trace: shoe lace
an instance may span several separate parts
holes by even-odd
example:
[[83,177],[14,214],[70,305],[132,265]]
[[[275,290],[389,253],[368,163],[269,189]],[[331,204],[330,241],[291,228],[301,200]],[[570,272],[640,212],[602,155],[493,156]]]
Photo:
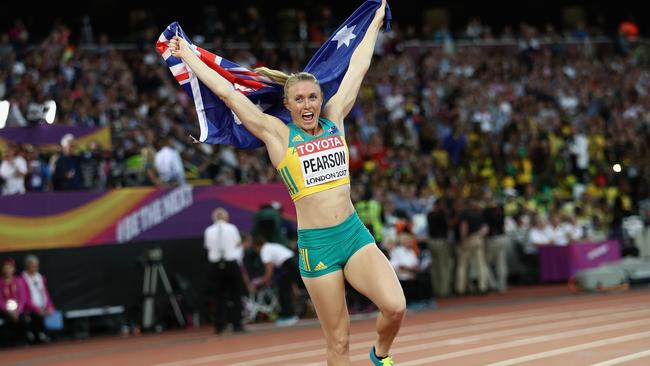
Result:
[[391,356],[384,357],[386,358],[381,359],[382,365],[383,366],[394,366],[394,362]]

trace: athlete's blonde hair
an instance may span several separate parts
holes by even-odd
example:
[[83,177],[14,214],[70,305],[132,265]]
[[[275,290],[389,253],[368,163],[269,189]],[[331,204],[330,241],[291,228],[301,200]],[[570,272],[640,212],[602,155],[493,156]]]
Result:
[[300,81],[310,81],[314,83],[320,87],[320,84],[316,77],[312,74],[307,72],[303,72],[293,73],[290,75],[278,70],[270,69],[266,67],[255,68],[255,72],[259,74],[267,77],[276,83],[284,85],[284,96],[286,100],[288,91],[291,86],[296,83]]

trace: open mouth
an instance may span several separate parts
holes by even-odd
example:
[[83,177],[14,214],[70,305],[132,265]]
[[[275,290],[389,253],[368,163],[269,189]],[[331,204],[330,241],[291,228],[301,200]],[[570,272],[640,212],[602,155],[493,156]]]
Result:
[[314,113],[312,112],[306,112],[302,114],[302,117],[304,121],[308,122],[312,121],[314,117]]

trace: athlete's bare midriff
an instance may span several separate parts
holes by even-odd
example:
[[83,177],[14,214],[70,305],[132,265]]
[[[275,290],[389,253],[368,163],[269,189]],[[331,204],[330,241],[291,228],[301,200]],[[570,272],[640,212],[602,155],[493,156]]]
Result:
[[334,188],[312,194],[304,197],[295,202],[298,228],[302,229],[330,227],[339,224],[349,217],[355,210],[350,198],[350,185],[346,184]]

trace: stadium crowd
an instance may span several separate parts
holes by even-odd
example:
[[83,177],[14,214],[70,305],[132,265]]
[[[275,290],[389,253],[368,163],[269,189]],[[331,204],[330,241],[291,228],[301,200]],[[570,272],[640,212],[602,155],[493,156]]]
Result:
[[[359,101],[345,121],[355,202],[363,220],[391,256],[399,276],[414,298],[422,300],[430,295],[416,295],[421,272],[442,271],[431,276],[435,295],[444,296],[452,292],[449,257],[457,257],[455,292],[466,292],[465,268],[472,256],[478,260],[474,273],[477,291],[506,290],[505,246],[500,240],[507,236],[522,260],[534,255],[536,246],[615,237],[624,241],[623,218],[641,212],[650,194],[650,156],[644,148],[650,141],[650,49],[636,42],[637,32],[627,30],[609,42],[594,42],[592,38],[603,33],[580,25],[564,34],[549,26],[541,29],[525,24],[505,28],[500,34],[473,18],[464,30],[453,34],[444,27],[415,29],[395,22],[392,31],[381,36],[376,49],[376,58],[364,82]],[[135,46],[125,51],[112,44],[106,34],[95,38],[88,28],[75,43],[70,28],[57,23],[48,37],[39,44],[32,40],[26,27],[19,21],[0,36],[0,98],[11,102],[7,127],[26,126],[41,122],[29,118],[30,105],[52,99],[58,104],[57,125],[111,127],[112,148],[95,145],[78,152],[70,135],[63,139],[61,153],[42,152],[33,146],[11,146],[4,154],[2,164],[3,195],[38,190],[101,189],[142,185],[209,184],[225,185],[280,181],[263,149],[243,150],[225,146],[194,144],[189,135],[198,136],[195,106],[177,84],[153,47],[161,28],[144,21]],[[269,32],[255,7],[241,12],[247,27],[231,27],[217,18],[203,34],[215,52],[246,67],[267,66],[288,71],[299,71],[314,50],[307,44],[322,43],[338,24],[328,7],[322,7],[315,18],[301,11],[283,13],[288,20],[279,33]],[[275,40],[278,48],[227,47],[238,42],[256,45]],[[452,253],[449,242],[462,243]],[[650,210],[646,210],[646,225],[650,224]],[[268,39],[268,34],[278,34],[277,39]]]

